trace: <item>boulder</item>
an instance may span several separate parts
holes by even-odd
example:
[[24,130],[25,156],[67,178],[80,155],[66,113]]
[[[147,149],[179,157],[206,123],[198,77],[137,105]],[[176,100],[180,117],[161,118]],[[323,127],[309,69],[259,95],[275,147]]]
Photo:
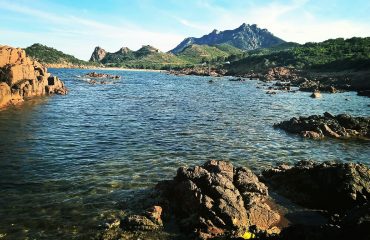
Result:
[[257,179],[259,178],[247,168],[234,168],[231,163],[223,161],[216,161],[212,160],[207,162],[201,166],[197,166],[188,168],[180,167],[174,180],[160,183],[156,188],[160,190],[163,197],[168,202],[182,229],[188,232],[197,233],[197,238],[206,239],[218,236],[242,236],[250,226],[255,225],[257,229],[267,231],[275,227],[280,220],[280,215],[267,204],[268,192],[267,187]]
[[315,91],[309,96],[312,98],[321,98],[322,96],[320,92],[319,91]]
[[21,49],[4,46],[0,46],[0,108],[4,107],[10,104],[14,104],[35,96],[41,96],[47,94],[66,94],[67,90],[63,82],[56,77],[51,77],[47,72],[46,68],[36,61],[34,61],[27,57],[25,51]]
[[367,203],[370,197],[370,169],[364,165],[352,163],[337,163],[331,162],[317,163],[310,161],[300,161],[294,167],[288,168],[281,168],[265,170],[263,173],[264,179],[272,188],[288,198],[303,206],[337,212],[344,212],[357,206]]

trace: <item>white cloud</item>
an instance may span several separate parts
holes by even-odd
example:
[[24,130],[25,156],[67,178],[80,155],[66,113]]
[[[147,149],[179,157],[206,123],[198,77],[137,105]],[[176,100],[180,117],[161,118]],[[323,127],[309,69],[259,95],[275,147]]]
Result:
[[[253,2],[249,2],[248,6],[241,7],[233,11],[229,11],[214,4],[210,4],[209,0],[201,0],[197,3],[207,11],[218,17],[213,21],[208,23],[209,31],[215,28],[221,30],[234,28],[243,23],[257,24],[260,28],[266,28],[275,35],[287,41],[292,41],[301,43],[310,42],[316,42],[338,37],[349,38],[354,36],[363,37],[370,36],[370,23],[359,22],[343,19],[319,19],[306,9],[306,5],[310,0],[293,0],[289,3],[283,4],[275,1],[263,6],[254,4]],[[198,23],[192,23],[194,26]]]
[[[35,33],[24,31],[16,31],[2,30],[6,33],[0,37],[1,41],[5,43],[12,44],[23,43],[25,38],[29,46],[35,42],[39,42],[51,46],[85,60],[89,59],[95,46],[99,45],[109,51],[116,51],[124,45],[133,49],[137,49],[144,45],[150,44],[164,51],[168,51],[175,47],[177,43],[183,40],[184,36],[171,33],[150,31],[143,29],[139,26],[127,22],[113,25],[99,22],[94,20],[78,17],[71,15],[62,17],[39,10],[34,9],[23,5],[21,6],[13,4],[0,5],[0,9],[3,9],[40,19],[49,23],[53,23],[52,27],[41,33]],[[20,44],[19,47],[27,47],[23,44]]]

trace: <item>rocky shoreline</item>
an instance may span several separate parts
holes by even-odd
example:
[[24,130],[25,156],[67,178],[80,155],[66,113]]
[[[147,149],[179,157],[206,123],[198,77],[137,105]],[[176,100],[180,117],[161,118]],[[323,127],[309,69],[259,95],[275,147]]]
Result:
[[211,68],[210,70],[205,67],[196,67],[194,68],[187,68],[179,70],[173,70],[169,71],[170,74],[179,75],[214,76],[214,77],[229,76],[233,76],[237,79],[245,79],[258,80],[266,82],[276,81],[275,88],[274,90],[286,90],[281,88],[281,83],[285,83],[285,87],[297,87],[299,91],[310,92],[317,92],[336,93],[346,91],[356,91],[361,96],[370,96],[370,83],[366,79],[370,72],[335,72],[337,73],[324,72],[304,71],[286,67],[278,67],[270,68],[260,71],[253,71],[243,74],[234,74],[229,72],[225,69]]
[[[156,235],[161,232],[176,231],[180,234],[178,239],[315,239],[370,239],[370,209],[369,205],[370,191],[370,170],[366,165],[351,163],[346,163],[301,161],[292,166],[285,164],[265,170],[259,176],[246,167],[235,167],[229,162],[211,160],[200,166],[186,167],[179,168],[176,175],[173,179],[160,182],[143,197],[131,200],[127,203],[121,203],[121,210],[129,213],[121,216],[111,219],[97,239],[131,239],[127,236],[143,237]],[[136,210],[128,209],[132,206],[136,204]],[[283,204],[282,198],[286,198],[287,204]]]
[[59,78],[48,73],[46,68],[36,61],[34,61],[27,57],[25,51],[19,48],[14,48],[7,46],[0,46],[0,108],[2,108],[22,102],[27,99],[37,96],[49,95],[56,94],[65,95],[68,91],[63,82]]

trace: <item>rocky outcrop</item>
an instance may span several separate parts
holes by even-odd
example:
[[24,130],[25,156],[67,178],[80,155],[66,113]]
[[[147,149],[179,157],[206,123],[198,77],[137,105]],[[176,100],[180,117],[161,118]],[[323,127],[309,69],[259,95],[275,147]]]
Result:
[[316,139],[322,139],[326,137],[341,139],[358,138],[370,139],[370,117],[353,117],[347,114],[341,114],[334,116],[326,111],[323,116],[315,115],[307,117],[301,117],[297,118],[295,117],[287,121],[284,121],[274,125],[274,127],[280,128],[288,132],[301,135],[301,136]]
[[319,209],[329,217],[329,223],[319,225],[301,224],[294,224],[284,229],[277,239],[285,240],[306,239],[315,239],[319,240],[324,239],[336,240],[341,239],[370,239],[370,169],[365,165],[353,163],[346,163],[301,161],[292,166],[283,164],[275,168],[268,169],[263,172],[263,180],[272,189],[280,194],[301,205],[312,209]]
[[112,79],[119,79],[122,77],[118,75],[115,75],[104,73],[90,72],[85,75],[86,77],[95,78]]
[[63,95],[67,93],[67,89],[65,87],[63,82],[56,77],[52,76],[47,72],[46,68],[36,61],[32,60],[26,56],[25,51],[19,48],[14,48],[7,46],[0,46],[0,108],[12,104],[20,102],[31,97],[54,94],[61,94]]
[[321,209],[337,212],[344,212],[350,210],[356,206],[360,206],[370,201],[370,169],[364,165],[353,163],[340,163],[330,162],[318,163],[311,161],[301,161],[293,166],[284,165],[263,171],[264,180],[274,189],[278,191],[283,195],[292,200],[304,206],[312,208]]
[[94,50],[89,61],[92,62],[99,62],[103,59],[104,59],[107,54],[107,52],[103,49],[101,47],[97,46]]
[[[370,238],[370,210],[369,206],[370,190],[370,170],[366,165],[351,163],[346,163],[301,161],[292,166],[284,164],[277,167],[266,169],[259,178],[250,169],[243,167],[235,167],[229,162],[211,160],[200,166],[179,168],[174,179],[160,182],[152,189],[143,194],[139,194],[119,205],[125,206],[122,210],[130,212],[136,209],[134,213],[108,220],[102,239],[134,239],[126,236],[144,237],[149,235],[155,239],[168,239],[164,237],[166,231],[175,232],[184,239],[265,239],[276,240],[309,239],[319,240],[324,239],[357,239],[364,240]],[[268,196],[269,191],[273,192],[272,197]]]
[[192,67],[190,68],[185,68],[178,70],[173,70],[169,71],[169,74],[172,74],[178,76],[189,75],[200,76],[204,76],[221,77],[225,75],[226,71],[222,69],[218,69],[205,67]]
[[[209,239],[222,236],[225,237],[240,237],[251,228],[261,233],[275,233],[280,231],[277,227],[280,220],[280,215],[270,207],[269,202],[268,189],[251,170],[242,167],[238,168],[234,167],[231,163],[223,161],[209,161],[201,166],[189,167],[191,168],[182,167],[178,169],[176,177],[172,180],[160,182],[156,187],[156,192],[160,196],[158,204],[163,206],[164,214],[168,218],[174,218],[182,231],[188,234],[190,239]],[[151,208],[150,214],[135,215],[124,219],[122,226],[124,229],[137,228],[150,228],[155,229],[161,226],[161,212],[162,208],[158,206]]]

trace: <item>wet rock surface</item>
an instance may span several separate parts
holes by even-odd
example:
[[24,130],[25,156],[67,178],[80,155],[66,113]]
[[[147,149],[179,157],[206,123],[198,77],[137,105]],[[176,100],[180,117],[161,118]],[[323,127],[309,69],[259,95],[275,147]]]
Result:
[[58,94],[62,95],[67,94],[67,89],[59,78],[50,75],[45,67],[36,61],[34,61],[27,57],[25,51],[19,48],[14,48],[7,46],[0,46],[0,108],[5,107],[12,104],[16,104],[32,97],[45,95]]
[[359,138],[366,139],[370,138],[370,117],[354,117],[347,114],[340,114],[335,116],[327,112],[322,116],[318,115],[314,115],[307,117],[300,117],[298,118],[294,117],[288,121],[284,121],[274,125],[274,127],[282,129],[290,133],[298,134],[304,137],[315,139],[322,139],[326,137],[341,139]]

